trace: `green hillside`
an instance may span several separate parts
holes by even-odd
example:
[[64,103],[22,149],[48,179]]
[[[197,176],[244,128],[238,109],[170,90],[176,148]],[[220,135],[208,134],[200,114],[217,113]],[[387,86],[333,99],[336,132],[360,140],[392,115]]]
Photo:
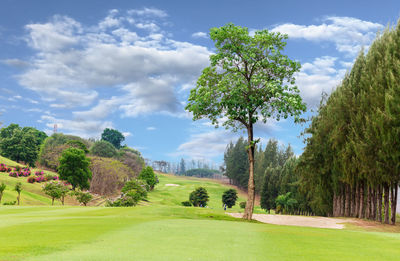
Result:
[[[16,183],[21,182],[23,186],[23,190],[21,194],[21,200],[20,204],[23,206],[46,205],[51,205],[51,200],[42,191],[42,187],[43,183],[28,183],[26,177],[20,177],[16,178],[12,177],[9,177],[8,173],[4,172],[0,172],[0,183],[4,183],[7,186],[2,199],[2,203],[7,202],[16,201],[17,193],[13,190]],[[7,166],[14,167],[18,165],[22,167],[26,166],[0,156],[0,163],[6,164]],[[58,174],[50,171],[43,170],[45,174],[57,175]],[[34,175],[34,172],[42,169],[31,168],[32,175]],[[67,199],[67,204],[74,201],[68,200]],[[55,204],[60,204],[59,202],[55,202]]]

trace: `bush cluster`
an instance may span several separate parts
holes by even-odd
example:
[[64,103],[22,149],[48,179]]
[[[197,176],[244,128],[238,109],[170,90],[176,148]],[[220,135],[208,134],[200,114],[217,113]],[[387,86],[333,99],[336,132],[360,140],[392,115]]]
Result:
[[7,166],[6,164],[1,163],[0,166],[0,172],[11,172],[12,170],[12,168]]
[[126,182],[123,188],[122,189],[122,193],[120,197],[114,201],[108,200],[106,206],[111,207],[128,207],[137,205],[140,200],[143,200],[147,198],[147,193],[149,189],[149,186],[142,181],[140,180],[131,180],[127,182]]

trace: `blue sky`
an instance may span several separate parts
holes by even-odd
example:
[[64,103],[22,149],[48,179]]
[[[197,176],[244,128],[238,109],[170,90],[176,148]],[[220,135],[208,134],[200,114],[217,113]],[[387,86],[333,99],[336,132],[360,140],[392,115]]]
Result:
[[[379,30],[390,24],[394,24],[400,16],[400,1],[166,1],[54,1],[50,0],[30,1],[2,0],[0,4],[0,118],[4,126],[14,122],[24,126],[32,126],[51,134],[54,124],[58,124],[58,131],[88,138],[98,138],[104,128],[115,128],[126,134],[126,144],[140,150],[147,159],[177,161],[181,158],[190,159],[203,159],[221,163],[226,144],[243,133],[234,133],[224,129],[216,129],[206,120],[194,122],[184,108],[190,89],[194,87],[201,70],[208,65],[208,56],[214,52],[213,43],[207,35],[210,27],[218,27],[230,22],[247,27],[251,30],[265,29],[287,33],[289,38],[285,53],[302,64],[302,69],[296,77],[301,94],[311,110],[319,103],[322,91],[330,93],[340,81],[362,46],[367,48]],[[297,155],[302,153],[303,143],[299,136],[304,126],[294,125],[291,119],[278,122],[271,119],[267,124],[256,125],[255,136],[260,137],[264,144],[270,138],[275,138],[283,144],[291,143]]]

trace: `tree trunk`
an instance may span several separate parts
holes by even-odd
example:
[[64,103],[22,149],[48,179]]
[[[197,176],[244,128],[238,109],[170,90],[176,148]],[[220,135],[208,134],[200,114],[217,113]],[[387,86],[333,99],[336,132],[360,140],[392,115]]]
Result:
[[358,217],[360,218],[364,218],[364,182],[361,182],[360,185],[359,189],[360,189],[359,193],[360,195],[359,210]]
[[366,196],[366,201],[365,218],[368,219],[370,218],[371,203],[370,200],[370,189],[369,185],[367,185]]
[[17,199],[18,205],[20,205],[20,194],[18,194]]
[[65,198],[66,197],[62,196],[61,201],[62,205],[64,205],[64,202]]
[[335,190],[333,196],[333,213],[332,213],[334,217],[335,217],[339,216],[337,214],[337,200],[338,202],[337,198],[337,194]]
[[377,194],[377,200],[376,198],[377,204],[377,212],[376,221],[382,222],[382,186],[380,185],[378,185]]
[[54,204],[54,198],[52,198],[52,207]]
[[247,151],[248,152],[249,164],[249,170],[248,191],[248,199],[246,204],[245,211],[243,217],[244,219],[251,220],[253,212],[255,196],[255,192],[254,173],[254,149],[255,147],[253,143],[253,125],[250,123],[247,129],[248,133],[248,141],[249,147]]
[[396,182],[391,189],[391,224],[394,225],[395,225],[396,219],[396,214],[397,198],[398,186]]
[[360,185],[359,182],[356,183],[355,192],[355,203],[353,217],[360,217],[358,216],[359,212],[360,195],[359,191],[360,189]]
[[351,202],[350,195],[350,187],[347,183],[345,186],[345,209],[344,216],[348,217],[350,214],[350,200]]
[[385,206],[384,205],[385,210],[384,215],[384,223],[389,224],[389,188],[388,184],[385,184],[384,187],[385,191],[384,192],[384,204]]
[[371,188],[371,213],[370,218],[371,220],[375,220],[376,218],[376,190],[375,188]]

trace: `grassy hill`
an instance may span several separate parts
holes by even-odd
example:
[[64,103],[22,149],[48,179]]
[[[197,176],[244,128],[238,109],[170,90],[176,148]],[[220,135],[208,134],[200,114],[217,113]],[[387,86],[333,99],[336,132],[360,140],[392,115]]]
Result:
[[[42,192],[42,187],[43,183],[28,183],[26,177],[20,177],[16,178],[12,177],[9,177],[8,173],[0,172],[0,183],[3,183],[7,186],[2,199],[2,203],[7,202],[16,201],[17,193],[13,190],[16,183],[21,182],[23,186],[23,190],[21,194],[21,206],[30,206],[51,205],[51,199]],[[0,156],[0,163],[6,164],[7,166],[14,167],[18,165],[22,167],[26,166]],[[68,197],[67,196],[65,204],[71,204],[76,205],[76,201]],[[56,175],[58,174],[47,170],[43,170],[46,175],[47,174]],[[37,171],[42,170],[37,168],[31,168],[32,176]],[[60,201],[55,201],[55,205],[61,205]]]
[[[400,235],[393,233],[374,233],[370,232],[270,225],[236,219],[224,214],[221,201],[222,192],[228,187],[210,180],[164,175],[159,175],[160,182],[149,195],[149,202],[143,202],[140,206],[128,208],[85,207],[71,206],[0,206],[0,260],[333,260],[397,260],[400,255]],[[210,195],[209,208],[181,207],[180,202],[188,199],[188,194],[196,187],[201,185],[206,187]],[[240,211],[236,205],[231,211]],[[180,186],[171,186],[166,184],[175,184]],[[240,200],[245,200],[242,194]]]

